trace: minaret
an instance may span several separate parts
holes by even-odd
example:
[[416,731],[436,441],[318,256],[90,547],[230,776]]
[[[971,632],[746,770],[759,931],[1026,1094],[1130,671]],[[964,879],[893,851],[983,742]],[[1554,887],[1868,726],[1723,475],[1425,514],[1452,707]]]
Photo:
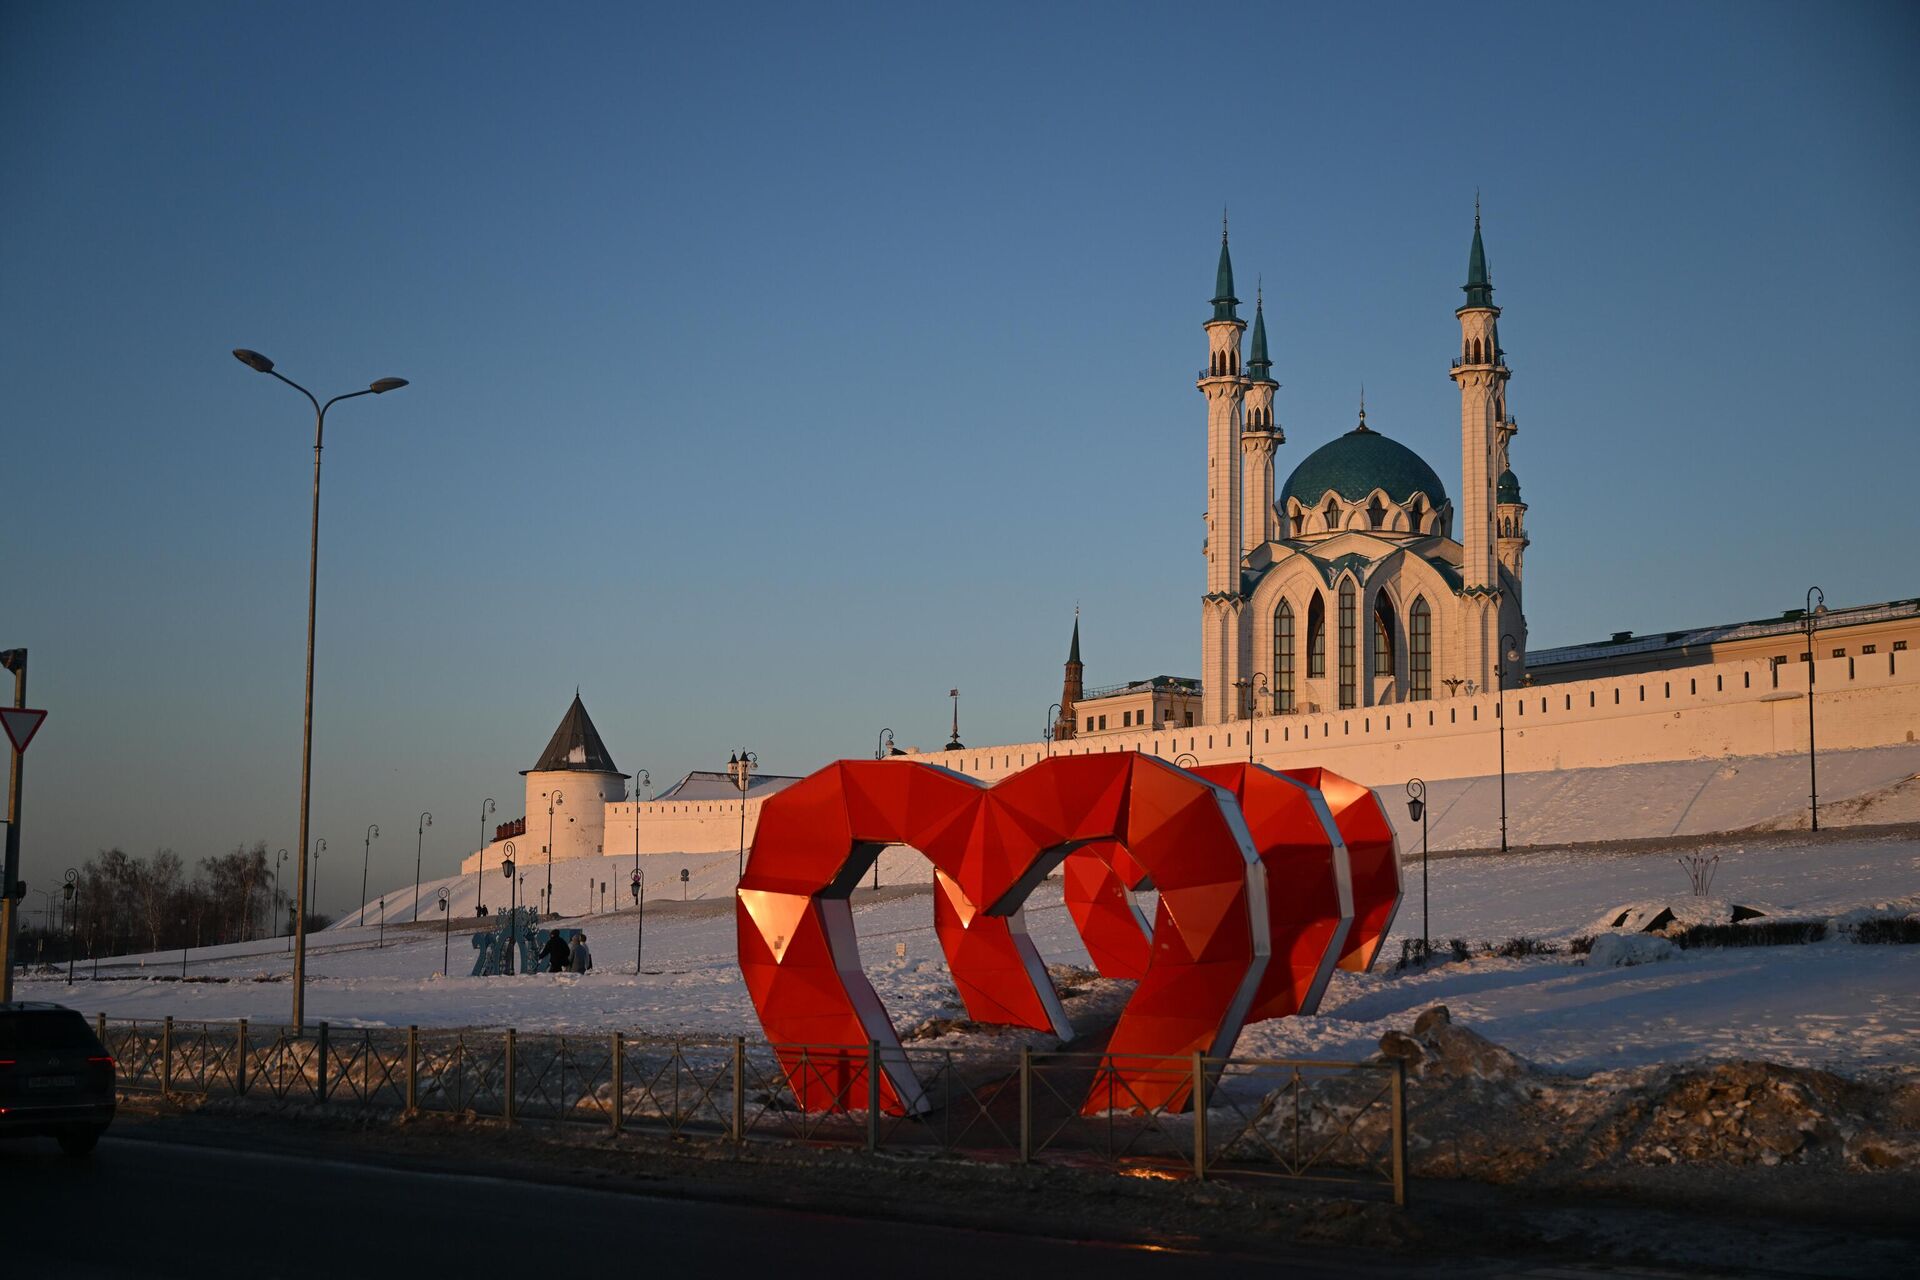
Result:
[[1059,716],[1054,727],[1054,737],[1056,741],[1072,739],[1077,736],[1077,722],[1076,705],[1083,695],[1083,664],[1081,659],[1079,631],[1079,614],[1076,608],[1070,651],[1066,661]]
[[1203,654],[1204,716],[1207,723],[1223,723],[1237,717],[1234,682],[1241,678],[1241,615],[1244,602],[1241,591],[1243,519],[1242,462],[1239,445],[1246,383],[1242,370],[1241,341],[1246,325],[1237,317],[1225,216],[1211,319],[1204,325],[1208,336],[1208,363],[1195,384],[1207,400],[1207,586],[1203,601]]
[[[1527,506],[1521,497],[1519,482],[1511,468],[1502,471],[1496,482],[1496,548],[1498,560],[1511,580],[1512,606],[1507,612],[1509,621],[1520,613],[1520,604],[1523,553],[1530,541],[1525,533],[1524,518]],[[1516,637],[1524,642],[1524,635],[1515,631]]]
[[[1481,689],[1493,688],[1502,626],[1501,591],[1495,540],[1497,456],[1503,440],[1505,388],[1509,375],[1499,344],[1497,321],[1501,310],[1493,304],[1477,200],[1465,304],[1455,311],[1461,327],[1461,348],[1449,374],[1460,390],[1462,457],[1461,515],[1463,626],[1462,676]],[[1505,684],[1517,683],[1517,664],[1509,663]]]
[[1276,447],[1284,441],[1284,433],[1274,421],[1273,400],[1279,384],[1272,379],[1263,310],[1263,289],[1256,288],[1256,317],[1253,323],[1241,447],[1244,465],[1244,546],[1248,551],[1278,537],[1274,505],[1273,460]]

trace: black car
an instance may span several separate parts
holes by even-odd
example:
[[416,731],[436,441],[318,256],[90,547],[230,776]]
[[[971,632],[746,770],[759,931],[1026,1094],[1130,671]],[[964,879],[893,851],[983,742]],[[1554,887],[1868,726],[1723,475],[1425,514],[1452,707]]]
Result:
[[0,1003],[0,1137],[53,1136],[69,1156],[83,1156],[91,1151],[115,1114],[115,1063],[84,1018],[75,1011],[50,1003]]

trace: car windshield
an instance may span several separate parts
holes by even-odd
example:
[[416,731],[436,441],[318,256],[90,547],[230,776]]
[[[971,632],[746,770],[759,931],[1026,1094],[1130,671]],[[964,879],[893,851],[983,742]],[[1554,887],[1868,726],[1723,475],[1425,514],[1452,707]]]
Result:
[[92,1032],[80,1014],[67,1010],[0,1012],[0,1055],[26,1050],[67,1049],[94,1049],[95,1043]]

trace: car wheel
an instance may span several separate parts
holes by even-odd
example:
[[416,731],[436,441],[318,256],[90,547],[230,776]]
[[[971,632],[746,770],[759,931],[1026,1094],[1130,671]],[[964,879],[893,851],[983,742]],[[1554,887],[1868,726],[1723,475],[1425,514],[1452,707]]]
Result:
[[68,1130],[59,1134],[57,1139],[63,1153],[70,1158],[84,1158],[92,1152],[101,1135],[101,1130],[94,1128]]

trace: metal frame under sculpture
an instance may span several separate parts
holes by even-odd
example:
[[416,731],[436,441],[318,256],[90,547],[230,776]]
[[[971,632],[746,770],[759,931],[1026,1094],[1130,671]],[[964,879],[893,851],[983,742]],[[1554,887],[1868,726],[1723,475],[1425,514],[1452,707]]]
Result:
[[[1087,1111],[1183,1106],[1192,1072],[1167,1069],[1168,1058],[1228,1055],[1244,1023],[1316,1005],[1355,915],[1336,814],[1316,788],[1253,765],[1190,772],[1137,752],[1046,759],[992,786],[918,760],[841,761],[767,800],[735,904],[740,964],[753,1002],[801,1106],[811,1110],[861,1109],[871,1097],[893,1114],[928,1106],[884,1008],[861,970],[848,896],[886,844],[909,844],[935,867],[935,925],[957,989],[972,1019],[1072,1034],[1064,1009],[1024,925],[1022,907],[1031,890],[1064,859],[1069,910],[1103,973],[1139,982],[1108,1043],[1106,1065],[1089,1090]],[[1130,891],[1157,888],[1155,922],[1148,934]],[[867,1080],[868,1062],[880,1064],[880,1080]]]

